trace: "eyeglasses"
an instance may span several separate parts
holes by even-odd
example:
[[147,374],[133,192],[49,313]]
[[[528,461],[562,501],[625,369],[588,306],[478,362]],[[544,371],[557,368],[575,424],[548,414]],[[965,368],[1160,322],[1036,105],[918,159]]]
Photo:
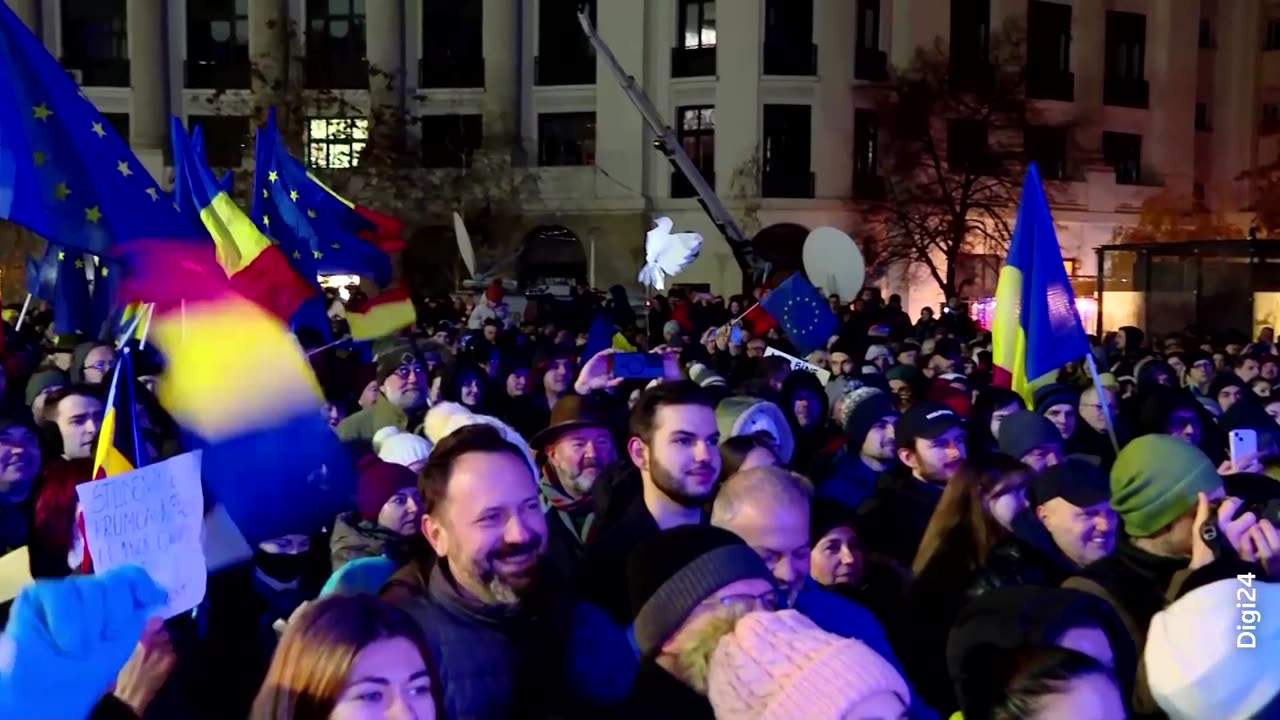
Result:
[[86,365],[82,368],[85,370],[93,369],[105,373],[111,371],[114,367],[114,362],[108,361],[100,361],[90,365]]
[[706,600],[706,604],[717,604],[723,607],[740,609],[748,612],[761,610],[766,611],[777,611],[782,605],[781,594],[775,590],[770,591],[759,595],[745,594],[734,594]]
[[396,369],[394,374],[401,379],[408,379],[412,374],[423,375],[424,370],[421,364],[405,364]]

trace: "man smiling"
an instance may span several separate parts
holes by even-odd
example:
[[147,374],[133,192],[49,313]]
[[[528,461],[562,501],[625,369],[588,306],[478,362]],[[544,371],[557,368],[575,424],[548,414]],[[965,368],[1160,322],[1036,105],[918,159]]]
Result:
[[401,430],[410,430],[420,425],[427,408],[427,374],[420,357],[412,347],[403,345],[381,352],[376,359],[376,378],[379,393],[371,406],[352,415],[338,425],[338,435],[344,441],[357,441],[371,442],[374,434],[383,427],[395,427]]

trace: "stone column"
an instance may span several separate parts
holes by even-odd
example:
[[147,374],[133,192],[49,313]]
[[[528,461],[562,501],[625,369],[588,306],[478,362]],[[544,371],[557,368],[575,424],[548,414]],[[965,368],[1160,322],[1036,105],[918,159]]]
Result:
[[1261,29],[1266,21],[1262,3],[1226,2],[1218,5],[1215,34],[1219,41],[1215,51],[1214,90],[1209,110],[1213,129],[1211,144],[1213,192],[1224,200],[1228,211],[1237,211],[1249,204],[1251,182],[1235,178],[1256,166],[1259,112]]
[[141,161],[154,173],[163,166],[165,153],[168,147],[168,122],[170,109],[168,86],[169,60],[165,0],[127,0],[127,41],[130,66],[130,104],[129,143]]
[[520,0],[482,0],[482,53],[484,61],[484,79],[483,134],[485,146],[509,153],[520,138],[521,90],[524,45],[521,36],[521,15]]
[[371,128],[370,136],[375,148],[388,152],[397,152],[402,148],[405,123],[404,81],[407,70],[405,47],[405,0],[383,0],[366,4],[365,29],[366,35],[366,52],[369,65]]
[[744,167],[744,163],[754,163],[757,170],[762,170],[760,79],[761,81],[764,36],[762,0],[737,0],[736,12],[717,14],[717,62],[715,156],[716,191],[727,202],[738,191],[732,185],[736,173]]
[[31,31],[39,37],[41,34],[40,11],[41,9],[39,0],[5,0],[6,3]]
[[[604,62],[597,59],[596,107],[597,135],[596,161],[615,178],[596,183],[596,191],[599,196],[632,197],[644,186],[644,155],[650,151],[650,145],[642,141],[646,132],[645,121]],[[597,15],[600,33],[620,63],[642,88],[645,82],[645,4],[628,0],[599,0]],[[662,34],[660,42],[670,47],[670,34]],[[675,119],[668,118],[667,123],[673,123]]]
[[1143,149],[1143,165],[1153,170],[1155,178],[1162,180],[1169,193],[1176,197],[1191,196],[1194,169],[1196,82],[1199,51],[1192,51],[1198,40],[1199,3],[1193,0],[1185,0],[1175,3],[1152,3],[1148,15],[1148,50],[1147,79],[1150,84],[1151,136]]
[[1087,165],[1096,165],[1101,162],[1101,137],[1103,106],[1102,102],[1105,65],[1106,4],[1104,0],[1079,0],[1074,4],[1072,16],[1072,28],[1071,69],[1074,75],[1074,92],[1078,114],[1075,143],[1083,151]]

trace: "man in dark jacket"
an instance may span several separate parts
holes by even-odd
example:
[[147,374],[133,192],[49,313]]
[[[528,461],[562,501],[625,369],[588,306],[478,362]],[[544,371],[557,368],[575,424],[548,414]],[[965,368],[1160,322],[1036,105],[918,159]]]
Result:
[[924,402],[910,407],[895,425],[897,456],[910,474],[887,474],[881,478],[875,495],[864,503],[859,510],[862,537],[868,550],[886,555],[904,567],[910,567],[929,520],[947,482],[951,480],[966,457],[965,434],[960,417],[946,405]]
[[439,668],[447,715],[483,720],[518,717],[598,717],[600,709],[620,702],[630,689],[636,666],[635,656],[622,631],[597,608],[567,595],[545,558],[547,529],[533,468],[526,454],[491,425],[472,425],[451,432],[435,448],[419,480],[424,505],[423,532],[439,559],[420,586],[422,566],[409,564],[409,579],[400,572],[384,591],[384,597],[408,611],[421,625]]
[[843,451],[832,465],[829,475],[818,484],[817,495],[840,503],[855,511],[864,501],[873,495],[880,476],[896,463],[894,425],[901,415],[894,407],[893,399],[885,392],[872,388],[865,388],[854,392],[846,402],[853,403],[852,409],[846,408],[849,418],[844,432],[845,444]]

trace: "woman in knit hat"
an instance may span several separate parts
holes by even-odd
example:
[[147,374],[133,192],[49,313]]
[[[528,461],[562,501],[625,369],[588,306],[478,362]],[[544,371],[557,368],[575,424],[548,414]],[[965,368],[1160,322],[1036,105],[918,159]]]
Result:
[[722,638],[712,657],[708,681],[708,693],[717,720],[843,720],[847,718],[904,718],[910,693],[902,676],[885,660],[858,639],[845,639],[822,630],[795,609],[771,613],[754,612],[737,621],[732,633]]
[[357,511],[339,515],[336,519],[330,543],[332,569],[336,571],[346,562],[359,557],[384,556],[395,558],[406,556],[408,539],[418,535],[423,502],[416,486],[416,474],[406,467],[384,461],[370,455],[362,459],[358,465],[356,497]]

